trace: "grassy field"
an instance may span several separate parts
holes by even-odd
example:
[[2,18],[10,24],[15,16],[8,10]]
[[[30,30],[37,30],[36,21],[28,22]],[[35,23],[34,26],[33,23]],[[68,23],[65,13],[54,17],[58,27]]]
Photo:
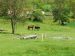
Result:
[[[11,33],[11,25],[9,21],[0,19],[0,29],[4,29],[6,31],[4,32],[0,32],[0,56],[75,56],[75,41],[74,39],[70,40],[66,39],[52,39],[52,37],[66,37],[64,38],[70,37],[75,38],[75,32],[74,34],[75,30],[75,23],[69,23],[69,24],[65,26],[61,26],[56,23],[52,23],[52,21],[47,20],[49,21],[43,23],[29,22],[28,21],[24,23],[17,23],[16,27],[16,34],[14,35],[12,34]],[[40,34],[44,33],[42,34],[47,34],[46,39],[45,37],[43,41],[42,42],[41,37],[40,35],[39,39],[31,40],[32,39],[26,40],[21,40],[17,38],[18,36],[16,35],[17,34],[25,35],[28,34],[33,34],[35,33]],[[27,25],[30,25],[28,24],[33,24],[41,26],[41,29],[39,31],[35,30],[31,31],[33,30],[28,31],[30,30],[27,30]]]
[[62,41],[58,40],[60,41],[56,40],[43,40],[45,41],[37,40],[21,40],[13,39],[12,40],[13,36],[9,35],[9,37],[5,38],[1,38],[0,41],[0,56],[75,56],[75,52],[74,54],[75,50],[75,41],[68,41],[66,40],[67,41]]

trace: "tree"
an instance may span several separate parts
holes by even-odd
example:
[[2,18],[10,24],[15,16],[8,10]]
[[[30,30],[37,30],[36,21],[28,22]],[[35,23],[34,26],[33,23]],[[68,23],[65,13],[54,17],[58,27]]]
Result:
[[33,17],[33,21],[43,22],[41,21],[43,21],[42,17],[43,19],[43,15],[41,11],[42,10],[35,10],[37,11],[33,11],[32,15]]
[[0,16],[7,16],[7,12],[6,12],[8,9],[7,4],[7,0],[0,0]]
[[58,22],[62,25],[65,25],[65,21],[66,22],[70,21],[68,19],[70,12],[70,11],[66,5],[65,2],[65,0],[55,0],[54,2],[54,6],[52,11],[54,19],[54,22],[60,21]]
[[28,18],[32,21],[41,22],[43,22],[44,15],[43,14],[41,9],[37,9],[33,11],[32,12],[29,16],[31,18]]
[[75,20],[75,5],[74,7],[75,3],[75,0],[69,0],[69,6],[72,13],[72,18],[74,18]]
[[11,0],[13,1],[9,0],[8,1],[8,14],[10,18],[11,22],[12,30],[12,34],[16,33],[15,32],[15,28],[17,21],[18,21],[22,18],[19,18],[23,9],[23,1],[25,0],[20,1],[22,0]]

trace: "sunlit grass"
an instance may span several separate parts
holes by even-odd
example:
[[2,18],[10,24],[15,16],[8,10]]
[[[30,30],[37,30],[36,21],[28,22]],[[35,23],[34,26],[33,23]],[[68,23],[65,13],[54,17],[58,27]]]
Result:
[[[11,34],[11,25],[9,19],[8,21],[0,19],[0,29],[6,30],[5,31],[0,33],[0,56],[75,56],[75,42],[74,40],[70,40],[66,39],[67,40],[52,39],[49,37],[73,37],[74,39],[75,35],[75,30],[73,23],[68,24],[70,25],[62,26],[58,25],[55,23],[49,23],[50,21],[43,23],[29,22],[21,23],[17,23],[16,28],[16,29],[15,35]],[[42,34],[47,34],[46,38],[44,38],[43,42],[41,39],[41,35],[39,39],[31,40],[32,39],[26,40],[21,40],[17,38],[18,36],[16,34],[20,34],[24,35],[29,34],[33,34],[35,33],[40,34],[44,33]],[[38,25],[42,28],[38,31],[36,30],[27,30],[27,26],[30,24],[33,24]],[[72,27],[69,26],[73,25]]]

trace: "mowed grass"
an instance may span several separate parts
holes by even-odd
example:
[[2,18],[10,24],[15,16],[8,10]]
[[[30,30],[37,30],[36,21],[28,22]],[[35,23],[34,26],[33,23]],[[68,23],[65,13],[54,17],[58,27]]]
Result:
[[[9,20],[4,20],[0,19],[0,29],[4,29],[5,30],[4,32],[0,32],[0,56],[75,56],[75,40],[69,40],[65,39],[67,40],[62,40],[50,39],[50,37],[62,37],[60,36],[67,37],[73,37],[74,39],[75,35],[75,32],[74,34],[75,30],[75,25],[72,23],[68,23],[70,24],[66,26],[62,26],[55,24],[57,23],[52,23],[52,22],[48,20],[48,21],[43,23],[29,22],[21,23],[17,23],[16,27],[16,31],[14,35],[12,34],[11,33],[11,25]],[[45,33],[43,34],[48,34],[48,38],[47,36],[42,42],[41,37],[41,35],[39,39],[31,40],[32,39],[26,40],[21,40],[16,37],[19,37],[15,34],[27,35],[25,34],[33,34],[35,33],[40,34]],[[27,30],[27,26],[29,25],[32,24],[38,25],[42,28],[38,31],[36,30]]]

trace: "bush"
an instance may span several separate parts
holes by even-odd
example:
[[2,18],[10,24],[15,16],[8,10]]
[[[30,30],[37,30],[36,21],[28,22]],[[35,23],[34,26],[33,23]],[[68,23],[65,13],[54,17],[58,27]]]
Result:
[[42,10],[36,10],[32,12],[32,21],[41,22],[43,22],[43,17],[44,17],[41,11]]
[[53,9],[52,14],[53,12],[54,22],[60,21],[58,22],[62,25],[66,24],[65,23],[65,22],[69,22],[69,18],[68,20],[70,12],[67,8],[62,9],[60,12],[60,9]]

